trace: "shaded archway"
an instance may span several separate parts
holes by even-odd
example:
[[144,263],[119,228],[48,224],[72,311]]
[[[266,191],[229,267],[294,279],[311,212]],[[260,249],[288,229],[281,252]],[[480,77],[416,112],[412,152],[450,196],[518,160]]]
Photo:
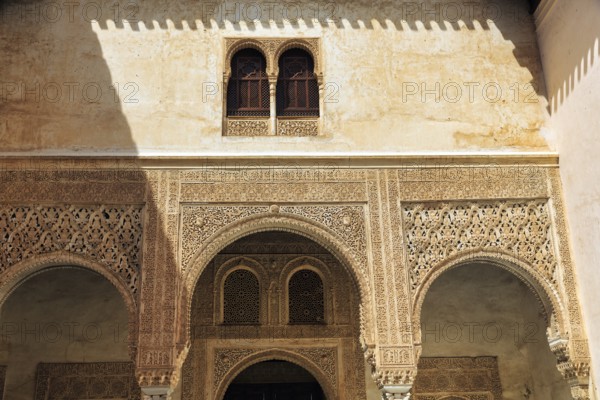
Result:
[[[222,399],[228,385],[240,371],[252,363],[275,359],[293,362],[310,371],[317,379],[328,398],[345,399],[365,399],[365,373],[364,358],[359,339],[359,311],[360,297],[356,283],[337,257],[320,244],[301,235],[282,230],[269,230],[251,233],[228,244],[215,255],[198,278],[193,294],[190,313],[191,329],[190,349],[182,371],[183,380],[182,384],[183,398]],[[289,294],[291,289],[295,297],[298,288],[290,284],[290,278],[299,271],[310,271],[296,279],[307,279],[299,286],[310,295],[311,304],[319,301],[323,311],[318,318],[291,318],[289,310],[292,305]],[[234,288],[225,286],[226,278],[233,271],[251,271],[252,285],[239,284]],[[226,299],[227,294],[238,293],[239,298],[249,298],[246,287],[255,287],[257,278],[260,298],[246,304]],[[235,321],[223,319],[223,315],[242,316]],[[258,306],[259,317],[246,318],[246,314],[254,316]],[[306,301],[305,296],[299,296],[296,301]],[[322,297],[322,301],[314,298],[315,293]],[[235,310],[226,310],[232,306],[240,308]]]
[[[129,395],[139,395],[139,388],[135,383],[132,360],[130,352],[128,327],[131,316],[127,305],[119,291],[102,275],[83,267],[66,265],[54,265],[39,270],[21,279],[6,297],[1,310],[1,318],[3,331],[2,340],[1,364],[7,365],[7,374],[5,394],[12,399],[34,398],[34,392],[41,396],[57,390],[74,396],[89,397],[91,392],[108,393],[113,390],[120,390]],[[113,370],[112,375],[128,383],[119,389],[113,387],[100,370]],[[47,374],[62,378],[41,382],[37,377],[42,367]],[[86,378],[77,384],[70,380],[70,374]]]
[[[548,318],[552,311],[546,309],[547,302],[543,300],[544,293],[536,293],[531,284],[508,269],[485,259],[461,263],[438,274],[434,282],[430,282],[419,316],[422,351],[414,389],[416,395],[444,394],[461,398],[473,392],[485,392],[494,399],[505,398],[554,399],[570,398],[570,388],[556,367],[557,361],[549,346],[546,331],[550,322]],[[437,387],[433,384],[438,376],[441,383]]]
[[[562,338],[569,331],[564,314],[565,308],[559,294],[554,287],[533,268],[529,265],[508,254],[497,252],[480,251],[475,253],[465,254],[450,258],[444,262],[433,267],[427,274],[415,294],[413,301],[413,321],[421,321],[422,306],[432,285],[440,276],[453,269],[461,266],[476,263],[488,264],[506,270],[525,284],[536,298],[548,326],[551,330],[549,338]],[[417,330],[416,340],[420,343],[420,336],[421,332]]]
[[101,276],[112,285],[112,288],[117,291],[123,302],[128,315],[127,322],[127,340],[129,348],[129,354],[132,360],[136,357],[137,327],[137,320],[138,316],[137,311],[136,300],[125,282],[115,273],[102,264],[87,257],[64,251],[46,253],[24,260],[8,269],[5,270],[0,276],[0,309],[13,292],[23,283],[29,279],[41,273],[57,268],[69,267],[82,269]]
[[190,319],[192,308],[192,295],[200,277],[208,265],[224,248],[238,240],[252,234],[271,231],[294,234],[316,243],[332,255],[351,278],[351,285],[356,288],[359,298],[360,341],[369,344],[374,343],[373,325],[371,324],[373,308],[369,282],[364,274],[356,253],[334,232],[326,227],[306,218],[289,214],[279,214],[277,207],[274,212],[243,218],[220,229],[196,250],[195,255],[190,263],[191,268],[185,272],[183,279],[184,285],[183,303],[184,307],[184,326],[183,339],[191,338]]

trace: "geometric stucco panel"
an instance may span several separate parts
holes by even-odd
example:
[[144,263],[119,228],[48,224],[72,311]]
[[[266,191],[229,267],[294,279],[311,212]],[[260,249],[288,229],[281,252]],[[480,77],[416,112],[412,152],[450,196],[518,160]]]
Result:
[[[232,223],[250,216],[269,213],[275,207],[280,215],[291,214],[309,219],[325,226],[333,231],[343,240],[346,247],[352,251],[353,255],[361,267],[366,268],[367,250],[364,216],[364,207],[359,205],[296,205],[292,206],[284,205],[274,206],[264,205],[245,206],[231,205],[184,205],[182,209],[182,224],[181,265],[184,272],[189,270],[191,261],[198,250],[206,241],[220,229]],[[366,269],[361,273],[366,277]]]
[[438,264],[460,254],[475,253],[479,251],[506,252],[518,259],[524,260],[549,282],[555,285],[557,264],[551,236],[551,221],[546,200],[530,200],[524,201],[439,202],[425,203],[403,203],[402,207],[405,230],[406,249],[410,275],[411,289],[416,290],[428,273]]
[[0,273],[11,266],[37,255],[61,251],[86,256],[103,264],[120,277],[127,286],[130,292],[135,295],[138,289],[139,279],[142,232],[142,206],[90,205],[82,206],[68,205],[38,206],[8,206],[0,207]]
[[499,400],[503,399],[497,357],[434,357],[420,358],[418,366],[419,371],[413,388],[415,400],[448,400],[452,399],[483,400]]

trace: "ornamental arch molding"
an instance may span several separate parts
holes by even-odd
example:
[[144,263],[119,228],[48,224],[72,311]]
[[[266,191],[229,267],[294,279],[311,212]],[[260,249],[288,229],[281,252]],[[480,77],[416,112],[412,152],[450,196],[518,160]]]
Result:
[[337,399],[334,385],[331,381],[332,377],[328,377],[322,367],[308,357],[310,356],[324,358],[324,355],[330,354],[324,350],[322,354],[318,354],[323,349],[315,348],[313,349],[304,349],[306,354],[294,351],[282,349],[273,349],[251,353],[246,357],[240,359],[232,365],[230,365],[227,371],[223,371],[224,375],[215,385],[216,394],[214,398],[218,400],[223,400],[228,388],[235,378],[243,371],[253,365],[261,362],[274,360],[290,362],[303,368],[311,374],[317,381],[321,387],[327,400],[333,400]]
[[240,39],[232,42],[228,42],[227,45],[224,69],[224,79],[226,80],[230,78],[232,73],[231,66],[231,62],[235,54],[240,51],[246,49],[253,49],[258,51],[265,59],[267,73],[273,69],[272,62],[272,58],[261,41],[254,39]]
[[273,55],[273,73],[278,76],[279,72],[279,60],[281,56],[285,51],[297,48],[305,51],[312,57],[314,68],[314,73],[317,77],[322,75],[322,68],[319,56],[318,42],[315,40],[291,39],[285,41],[278,46]]
[[448,259],[443,262],[433,266],[423,279],[422,283],[414,294],[412,319],[418,326],[415,339],[417,343],[421,343],[420,321],[423,303],[432,285],[441,275],[450,270],[461,266],[476,263],[483,263],[501,268],[511,273],[529,287],[538,301],[547,323],[553,334],[562,337],[566,337],[569,328],[565,325],[565,309],[559,294],[556,289],[528,264],[508,254],[498,252],[480,251],[476,252],[467,252]]
[[137,330],[137,321],[138,315],[137,311],[136,300],[132,294],[127,284],[115,273],[102,264],[92,260],[84,256],[64,251],[59,251],[37,255],[22,261],[4,270],[0,276],[0,309],[5,302],[18,287],[27,280],[39,274],[59,268],[77,268],[87,270],[100,275],[106,279],[116,288],[122,299],[127,309],[128,317],[128,340],[129,354],[131,359],[135,359],[136,352]]
[[223,75],[225,82],[231,75],[231,61],[233,57],[238,51],[249,48],[257,50],[265,57],[267,75],[277,78],[278,72],[279,57],[286,51],[295,48],[301,49],[309,53],[313,60],[314,66],[314,74],[318,77],[322,77],[322,64],[320,54],[320,39],[316,38],[258,38],[225,38],[225,54],[223,70]]
[[206,268],[209,262],[213,259],[226,247],[239,239],[251,234],[270,231],[284,231],[302,236],[319,244],[336,257],[351,277],[356,287],[360,301],[360,328],[361,340],[371,343],[372,333],[367,330],[371,328],[372,314],[372,305],[369,282],[363,272],[367,267],[361,265],[360,259],[338,235],[326,226],[302,216],[275,212],[269,212],[239,219],[221,228],[210,237],[196,249],[187,269],[183,274],[185,291],[184,295],[185,315],[185,340],[189,342],[193,293],[200,276]]

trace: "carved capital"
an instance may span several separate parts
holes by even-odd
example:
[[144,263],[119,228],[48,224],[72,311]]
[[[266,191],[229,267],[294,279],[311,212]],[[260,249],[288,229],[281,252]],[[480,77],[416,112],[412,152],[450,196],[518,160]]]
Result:
[[378,387],[382,389],[386,387],[398,387],[398,388],[406,386],[412,387],[416,373],[416,368],[378,368],[375,372],[375,379]]
[[[417,370],[416,365],[411,366],[410,361],[402,357],[395,357],[404,353],[404,349],[398,349],[386,348],[382,349],[372,345],[362,344],[362,348],[367,361],[371,366],[371,374],[373,379],[382,393],[383,400],[408,400],[413,385]],[[404,363],[395,365],[393,363],[404,361]]]
[[269,90],[271,95],[274,95],[275,93],[277,82],[278,75],[269,75],[268,78],[269,86]]
[[137,375],[138,382],[143,391],[146,388],[151,391],[154,390],[151,388],[164,387],[170,387],[174,386],[177,382],[177,377],[173,368],[164,368],[142,369],[138,368],[136,375]]
[[570,387],[571,389],[572,398],[575,400],[589,400],[590,398],[589,391],[589,387],[588,383],[584,384],[581,384],[578,380],[577,382],[573,382]]
[[414,382],[414,378],[416,374],[416,368],[389,369],[373,368],[372,375],[377,385],[382,392],[383,398],[385,400],[408,400],[410,397],[410,392]]
[[563,376],[568,382],[570,387],[572,396],[574,400],[590,400],[589,389],[589,378],[590,367],[589,362],[574,362],[568,361],[559,364],[558,366],[559,370]]
[[409,400],[411,396],[410,392],[412,388],[412,384],[408,384],[404,385],[387,385],[382,388],[383,398],[385,400]]
[[550,347],[557,360],[557,367],[564,379],[568,381],[571,389],[572,396],[574,400],[589,400],[589,382],[590,364],[589,359],[573,359],[570,357],[569,344],[569,340],[559,337],[549,339]]
[[141,388],[142,392],[142,396],[143,400],[165,400],[169,399],[169,397],[172,391],[169,386],[148,386]]

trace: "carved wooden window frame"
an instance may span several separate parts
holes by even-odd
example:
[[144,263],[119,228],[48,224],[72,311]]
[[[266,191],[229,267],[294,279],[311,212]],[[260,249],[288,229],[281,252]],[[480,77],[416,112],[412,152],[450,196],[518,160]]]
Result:
[[[225,55],[223,63],[223,90],[222,135],[226,137],[253,137],[260,136],[311,137],[322,136],[322,125],[324,110],[323,76],[320,43],[320,38],[224,38]],[[228,86],[231,76],[231,61],[235,54],[244,49],[255,49],[265,56],[266,64],[266,71],[269,83],[270,101],[270,117],[246,117],[228,116],[227,103]],[[277,116],[276,101],[276,90],[279,73],[279,59],[287,50],[298,49],[305,51],[312,59],[314,67],[313,72],[318,85],[319,109],[319,116]]]
[[[279,71],[276,89],[276,114],[277,118],[288,118],[292,119],[300,117],[320,117],[318,83],[314,74],[314,61],[309,53],[302,49],[292,48],[281,54],[277,61],[279,65]],[[297,70],[294,75],[290,75],[287,66],[295,65],[302,65],[299,73]],[[286,95],[294,91],[294,97],[290,100]],[[292,105],[286,103],[297,103]],[[316,101],[313,99],[316,95]]]
[[[238,50],[232,58],[233,67],[228,86],[227,99],[227,114],[228,118],[237,117],[245,117],[260,118],[268,115],[270,106],[269,104],[270,98],[268,77],[266,73],[266,59],[262,53],[252,48]],[[256,91],[256,95],[257,105],[252,105],[252,86]],[[248,66],[254,67],[252,73],[240,72]],[[246,97],[242,94],[246,91]]]

